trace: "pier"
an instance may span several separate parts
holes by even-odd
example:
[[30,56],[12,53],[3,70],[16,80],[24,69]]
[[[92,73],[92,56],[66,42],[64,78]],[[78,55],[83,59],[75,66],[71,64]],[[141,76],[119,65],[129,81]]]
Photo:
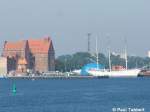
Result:
[[21,77],[15,76],[10,76],[12,77],[8,77],[6,78],[13,79],[87,79],[98,78],[100,77],[90,76],[32,76],[34,77],[28,76],[19,76]]

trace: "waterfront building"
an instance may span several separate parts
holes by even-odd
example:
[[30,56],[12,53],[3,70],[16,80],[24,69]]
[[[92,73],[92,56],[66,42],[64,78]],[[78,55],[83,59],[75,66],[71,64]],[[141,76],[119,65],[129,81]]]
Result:
[[91,70],[104,69],[105,69],[105,66],[101,64],[94,63],[91,63],[84,65],[81,70],[81,73],[79,73],[83,76],[89,75],[88,71]]
[[116,56],[117,56],[122,59],[126,59],[126,54],[124,53],[120,53],[112,52],[111,55]]
[[[7,60],[8,66],[8,71],[15,71],[19,73],[24,73],[27,69],[28,68],[30,67],[30,62],[29,64],[30,58],[30,53],[29,49],[28,42],[27,40],[22,40],[24,41],[12,42],[5,41],[4,45],[3,52],[2,56],[6,58],[7,58],[8,62]],[[24,60],[24,63],[21,62],[21,60]]]
[[28,40],[29,44],[29,48],[31,52],[33,57],[34,57],[34,63],[35,61],[34,65],[35,65],[34,67],[35,71],[44,72],[50,71],[54,71],[55,69],[55,54],[53,45],[52,41],[49,37],[45,37],[47,38],[32,40],[34,39],[30,39]]
[[17,72],[18,73],[26,73],[28,69],[31,69],[35,71],[36,72],[41,72],[54,71],[55,69],[55,53],[52,41],[49,36],[45,38],[39,39],[32,39],[20,41],[15,42],[11,42],[5,41],[2,56],[6,58],[7,58],[7,64],[8,72],[13,71]]
[[150,59],[150,51],[148,51],[148,56]]
[[6,75],[7,73],[7,58],[3,57],[0,57],[0,77]]

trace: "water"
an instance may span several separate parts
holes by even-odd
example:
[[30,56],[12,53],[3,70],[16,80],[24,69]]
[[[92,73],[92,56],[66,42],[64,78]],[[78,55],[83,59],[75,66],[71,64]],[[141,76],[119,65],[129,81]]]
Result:
[[[112,112],[112,107],[119,108],[129,108],[127,107],[136,108],[145,108],[145,112],[150,112],[150,78],[132,78],[130,79],[60,79],[38,80],[26,80],[20,79],[16,80],[6,79],[0,79],[0,112]],[[12,87],[15,82],[16,88],[16,94],[12,94]]]

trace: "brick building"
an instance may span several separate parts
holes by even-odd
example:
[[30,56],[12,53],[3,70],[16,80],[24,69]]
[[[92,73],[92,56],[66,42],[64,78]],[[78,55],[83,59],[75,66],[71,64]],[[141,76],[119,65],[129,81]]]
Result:
[[[24,41],[13,42],[9,42],[5,41],[4,45],[3,54],[2,54],[3,56],[8,58],[8,68],[7,66],[8,71],[14,71],[16,70],[18,72],[24,72],[30,67],[29,63],[30,65],[29,60],[30,62],[29,57],[30,52],[29,50],[28,41],[24,40]],[[21,60],[24,60],[24,63],[20,63]],[[24,66],[23,68],[20,66]],[[21,65],[22,64],[24,65]]]
[[41,72],[54,71],[55,69],[55,54],[52,41],[49,37],[47,37],[42,39],[38,39],[32,40],[32,39],[15,42],[9,42],[5,41],[2,55],[8,59],[8,71],[15,71],[18,73],[24,73],[28,70],[26,69],[32,69],[32,70]]
[[43,72],[50,71],[54,71],[55,69],[55,54],[52,41],[49,37],[47,38],[36,40],[31,40],[33,39],[28,40],[29,44],[29,48],[34,58],[35,65],[34,67],[35,71]]

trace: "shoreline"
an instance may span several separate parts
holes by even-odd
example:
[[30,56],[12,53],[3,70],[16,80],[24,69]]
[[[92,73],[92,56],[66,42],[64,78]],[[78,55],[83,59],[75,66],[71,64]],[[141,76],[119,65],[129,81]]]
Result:
[[124,79],[129,78],[150,78],[150,75],[146,75],[140,74],[136,77],[115,77],[101,76],[89,76],[75,75],[70,76],[62,75],[58,75],[44,76],[6,76],[0,77],[0,79],[106,79],[113,78],[111,79],[116,78],[126,78]]
[[97,78],[99,77],[91,76],[33,76],[35,77],[29,76],[20,76],[22,77],[18,76],[13,76],[11,77],[4,77],[7,79],[92,79]]

